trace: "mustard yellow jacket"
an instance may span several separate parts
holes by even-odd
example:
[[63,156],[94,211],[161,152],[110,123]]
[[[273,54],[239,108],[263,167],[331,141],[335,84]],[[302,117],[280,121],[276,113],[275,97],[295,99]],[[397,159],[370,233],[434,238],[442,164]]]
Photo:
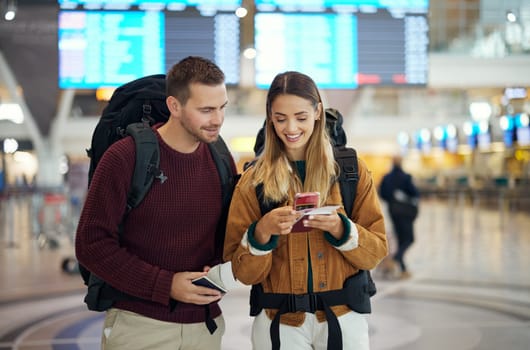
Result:
[[[250,225],[262,217],[254,186],[252,184],[253,170],[252,166],[243,173],[235,189],[229,212],[224,249],[224,261],[231,261],[235,277],[244,284],[249,285],[261,283],[265,292],[300,294],[308,293],[308,259],[311,259],[314,292],[341,289],[345,280],[362,269],[367,270],[373,269],[388,253],[383,217],[376,188],[365,163],[359,158],[359,180],[352,215],[347,215],[354,223],[358,232],[358,246],[351,250],[343,251],[330,244],[321,230],[313,229],[307,232],[279,236],[278,246],[266,255],[251,255],[245,235]],[[280,322],[297,327],[302,324],[305,316],[303,312],[283,314]],[[340,186],[337,182],[332,188],[330,197],[324,205],[342,205]],[[346,305],[339,305],[332,308],[335,314],[339,316],[351,311]],[[317,318],[321,321],[325,320],[324,312],[318,311]],[[267,310],[268,315],[272,320],[277,310]],[[337,211],[345,215],[343,206]],[[283,205],[293,205],[291,199]]]

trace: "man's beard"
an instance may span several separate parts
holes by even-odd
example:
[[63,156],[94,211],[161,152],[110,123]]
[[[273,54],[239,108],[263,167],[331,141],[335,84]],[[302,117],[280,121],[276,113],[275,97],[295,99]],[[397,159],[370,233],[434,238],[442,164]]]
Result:
[[187,131],[190,136],[194,137],[197,141],[207,143],[211,143],[217,141],[219,137],[219,133],[218,132],[215,138],[208,137],[203,135],[201,132],[202,129],[195,130],[189,125],[187,116],[185,115],[184,114],[180,121],[183,128]]

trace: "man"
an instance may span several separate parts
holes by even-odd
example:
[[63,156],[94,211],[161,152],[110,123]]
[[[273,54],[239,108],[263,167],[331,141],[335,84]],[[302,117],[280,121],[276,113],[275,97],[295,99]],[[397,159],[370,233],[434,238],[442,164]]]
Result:
[[[225,324],[218,303],[222,295],[216,290],[194,285],[191,280],[205,275],[208,269],[221,261],[222,244],[215,236],[223,216],[221,197],[221,183],[216,166],[207,144],[218,139],[228,101],[224,73],[211,61],[198,57],[187,57],[172,67],[166,77],[167,104],[170,114],[168,122],[153,126],[160,146],[160,168],[167,179],[163,181],[155,181],[140,205],[128,213],[124,220],[127,194],[130,187],[135,161],[135,144],[131,136],[116,142],[103,155],[94,174],[81,215],[76,238],[76,254],[80,264],[115,288],[133,297],[128,300],[118,300],[106,313],[102,338],[102,348],[108,349],[220,349]],[[207,322],[213,318],[217,327],[207,327]],[[235,163],[231,159],[232,174],[236,173]]]
[[411,275],[406,266],[404,260],[404,256],[406,252],[414,242],[414,235],[413,228],[414,218],[400,214],[392,210],[392,203],[396,201],[407,201],[413,203],[418,201],[419,196],[419,192],[412,180],[412,176],[406,173],[402,168],[402,157],[398,155],[393,157],[393,165],[391,171],[383,177],[380,187],[380,197],[389,204],[389,213],[393,226],[395,235],[397,239],[397,250],[393,257],[394,262],[398,264],[400,271],[400,278],[409,278]]

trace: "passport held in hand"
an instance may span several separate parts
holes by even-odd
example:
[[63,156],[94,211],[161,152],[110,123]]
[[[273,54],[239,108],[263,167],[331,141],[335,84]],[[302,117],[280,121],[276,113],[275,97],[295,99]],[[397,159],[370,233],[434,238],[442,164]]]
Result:
[[218,290],[223,293],[227,293],[231,289],[238,285],[238,283],[235,279],[233,275],[231,265],[231,261],[225,263],[214,266],[209,270],[207,275],[196,279],[192,280],[192,283],[205,287]]
[[291,232],[306,232],[311,230],[311,228],[305,227],[303,224],[303,219],[309,215],[329,215],[341,206],[335,205],[329,206],[319,207],[320,196],[319,192],[306,192],[304,193],[296,193],[294,203],[294,209],[301,214],[293,226]]

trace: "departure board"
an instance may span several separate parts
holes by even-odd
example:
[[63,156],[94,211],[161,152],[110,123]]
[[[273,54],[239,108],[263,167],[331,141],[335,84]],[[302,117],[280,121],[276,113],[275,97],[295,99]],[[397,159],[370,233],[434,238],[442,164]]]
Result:
[[357,71],[356,20],[355,16],[338,14],[258,13],[255,17],[255,46],[257,53],[255,65],[256,69],[255,81],[257,86],[261,88],[267,88],[277,73],[289,70],[296,70],[311,76],[321,88],[357,88],[355,78]]
[[206,16],[192,8],[181,11],[134,11],[60,10],[59,15],[58,46],[59,54],[59,88],[92,89],[102,87],[115,87],[146,75],[166,73],[171,66],[183,58],[192,55],[202,56],[215,62],[225,72],[226,84],[235,85],[239,84],[240,50],[239,46],[240,30],[239,18],[232,12],[219,12]]
[[428,0],[406,0],[393,2],[381,0],[356,0],[352,1],[332,0],[313,0],[306,2],[299,2],[288,0],[256,0],[257,12],[255,16],[255,44],[256,48],[255,71],[255,82],[257,87],[266,89],[277,73],[289,70],[301,71],[311,76],[321,88],[340,89],[369,85],[391,86],[402,85],[425,86],[427,82],[428,64]]
[[239,81],[239,39],[240,35],[239,28],[239,18],[232,13],[219,13],[214,16],[200,16],[193,12],[168,12],[166,15],[165,34],[166,39],[165,44],[166,49],[165,60],[165,69],[166,71],[176,62],[190,55],[202,56],[216,62],[225,74],[225,80],[227,84],[237,84]]
[[152,8],[162,9],[166,8],[171,9],[182,9],[185,7],[206,7],[223,10],[234,10],[241,5],[242,0],[57,0],[58,3],[61,9],[107,9],[111,8],[130,9],[135,7]]
[[284,11],[312,11],[322,9],[357,9],[362,7],[369,8],[391,8],[400,11],[410,11],[425,10],[428,6],[429,0],[307,0],[303,1],[297,0],[253,0],[258,11],[268,11],[276,9]]
[[400,85],[404,84],[423,85],[427,83],[428,41],[428,31],[427,20],[424,15],[407,15],[401,18],[395,18],[387,10],[378,10],[377,12],[366,14],[362,13],[358,14],[358,38],[359,68],[357,79],[358,85]]
[[59,88],[96,88],[104,86],[117,86],[146,75],[164,73],[163,59],[165,55],[164,48],[164,18],[162,12],[120,11],[61,11],[59,15]]

